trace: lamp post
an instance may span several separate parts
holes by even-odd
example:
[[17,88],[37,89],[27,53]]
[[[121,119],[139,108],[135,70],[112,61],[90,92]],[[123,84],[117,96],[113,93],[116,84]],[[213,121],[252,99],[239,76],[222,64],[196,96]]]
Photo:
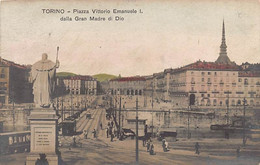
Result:
[[136,102],[136,164],[138,165],[139,163],[139,156],[138,141],[138,97],[137,95]]
[[190,106],[188,106],[188,132],[187,130],[188,134],[187,137],[189,140],[191,136],[190,135]]
[[229,90],[228,92],[228,96],[227,94],[228,99],[226,100],[227,110],[226,114],[227,118],[226,116],[227,122],[226,120],[228,126],[229,124]]
[[243,113],[243,146],[245,146],[246,142],[245,129],[245,121],[246,123],[245,118],[245,111],[247,103],[246,99],[244,97],[243,102],[243,108],[244,106]]
[[14,88],[12,85],[12,103],[13,117],[13,129],[15,132],[15,108],[14,105],[15,103],[14,96],[15,98],[14,93]]
[[154,85],[152,81],[152,137],[154,135],[153,130],[154,129],[153,122],[153,99]]
[[122,136],[121,135],[121,97],[120,95],[120,100],[119,105],[120,103],[119,110],[119,127],[118,134],[119,136],[118,137]]
[[74,115],[73,106],[73,96],[71,92],[70,96],[71,102],[71,113],[70,114],[71,116]]

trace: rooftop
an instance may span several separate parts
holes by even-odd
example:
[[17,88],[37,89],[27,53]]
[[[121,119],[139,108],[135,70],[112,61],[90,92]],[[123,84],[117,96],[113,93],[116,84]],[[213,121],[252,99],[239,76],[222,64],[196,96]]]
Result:
[[260,77],[260,71],[240,71],[239,73],[239,77]]
[[30,65],[21,65],[16,63],[12,61],[7,60],[0,57],[0,65],[10,66],[8,67],[12,66],[20,69],[26,69],[30,68]]
[[136,76],[134,77],[126,77],[116,78],[109,81],[116,81],[120,82],[129,81],[145,81],[145,77]]
[[96,79],[88,75],[78,75],[76,76],[72,76],[64,77],[64,79],[75,80],[88,80],[88,81],[92,80],[96,80]]
[[240,67],[237,65],[223,64],[212,62],[198,61],[194,63],[191,63],[191,64],[181,67],[182,68],[173,69],[173,72],[175,72],[187,70],[232,70],[236,71],[240,70]]

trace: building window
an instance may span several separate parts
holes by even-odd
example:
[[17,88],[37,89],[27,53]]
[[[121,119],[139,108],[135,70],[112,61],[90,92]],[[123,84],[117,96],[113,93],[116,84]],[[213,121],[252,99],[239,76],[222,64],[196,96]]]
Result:
[[203,77],[205,73],[203,72],[201,72],[201,74]]
[[229,100],[227,98],[225,102],[227,106],[228,104],[229,106]]
[[239,77],[238,82],[242,82],[242,79],[240,78]]
[[210,94],[208,94],[208,97],[210,97]]
[[216,106],[217,104],[217,100],[215,98],[213,101],[213,105]]
[[244,79],[244,85],[248,85],[248,79]]
[[232,106],[235,106],[235,100],[232,100]]
[[211,105],[210,100],[209,98],[207,101],[207,106],[210,106]]
[[204,94],[201,94],[201,97],[204,97]]
[[211,72],[208,72],[208,75],[211,75]]
[[250,105],[253,106],[254,105],[254,101],[252,100],[250,100]]
[[216,77],[217,73],[217,72],[215,72],[214,74]]
[[2,73],[0,76],[0,78],[5,78],[5,74]]
[[202,82],[204,82],[204,78],[202,78]]

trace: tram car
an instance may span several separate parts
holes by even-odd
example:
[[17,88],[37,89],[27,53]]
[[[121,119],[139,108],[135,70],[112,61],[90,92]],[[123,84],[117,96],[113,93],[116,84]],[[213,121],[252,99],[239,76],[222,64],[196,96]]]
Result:
[[62,128],[62,135],[67,136],[73,136],[76,132],[76,120],[64,120],[64,121],[60,123],[60,128]]
[[20,132],[14,132],[0,133],[0,155],[16,153],[21,152],[29,152],[30,150],[30,131],[22,131]]

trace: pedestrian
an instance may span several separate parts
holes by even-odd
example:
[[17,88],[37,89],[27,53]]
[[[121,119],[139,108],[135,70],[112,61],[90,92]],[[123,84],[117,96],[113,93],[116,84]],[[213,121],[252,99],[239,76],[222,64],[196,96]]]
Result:
[[108,139],[109,131],[109,127],[107,125],[106,132],[107,137]]
[[114,136],[118,135],[117,134],[117,130],[115,128],[114,126],[113,131]]
[[154,146],[152,142],[151,141],[150,151],[150,155],[155,155],[154,148]]
[[144,130],[144,135],[147,136],[148,129],[148,125],[146,123]]
[[198,142],[197,141],[195,144],[195,154],[198,154],[199,156],[200,152],[199,150],[200,146]]
[[112,120],[111,122],[111,126],[113,127],[114,126],[114,122]]
[[111,132],[111,136],[110,134],[111,138],[111,142],[113,142],[114,134],[112,130]]
[[84,138],[87,139],[88,132],[86,131],[88,130],[84,130]]
[[77,136],[73,135],[73,147],[76,147],[76,137]]
[[102,123],[100,123],[100,127],[102,131]]
[[165,139],[165,144],[166,152],[169,151],[169,146],[167,141]]
[[93,137],[96,138],[96,130],[94,129],[92,133],[93,133]]
[[145,147],[146,143],[146,139],[145,138],[147,137],[144,136],[142,137],[143,147]]
[[240,157],[240,146],[238,146],[238,148],[236,150],[237,158]]
[[147,152],[151,151],[150,150],[150,138],[147,142],[146,146],[147,148]]
[[167,151],[166,146],[166,141],[163,137],[162,141],[162,145],[164,153],[165,152]]

